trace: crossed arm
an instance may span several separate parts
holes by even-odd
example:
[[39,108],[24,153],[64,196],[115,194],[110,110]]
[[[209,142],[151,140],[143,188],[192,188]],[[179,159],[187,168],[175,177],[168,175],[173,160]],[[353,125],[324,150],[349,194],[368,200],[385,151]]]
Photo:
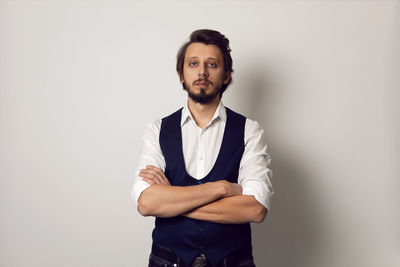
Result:
[[231,183],[224,180],[192,186],[172,186],[162,170],[153,166],[148,166],[140,171],[139,175],[144,181],[148,182],[151,186],[144,190],[140,196],[138,202],[138,211],[144,216],[170,217],[182,215],[190,218],[213,222],[230,224],[252,222],[262,222],[267,214],[267,209],[252,196],[242,195],[242,190],[241,186],[235,183]]

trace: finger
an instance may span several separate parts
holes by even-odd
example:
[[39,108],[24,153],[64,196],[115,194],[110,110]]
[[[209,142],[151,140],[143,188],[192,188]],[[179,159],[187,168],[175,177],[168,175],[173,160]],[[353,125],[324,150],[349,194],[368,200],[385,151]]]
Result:
[[165,175],[163,171],[159,168],[151,165],[147,165],[146,167],[150,172],[150,170],[154,172],[163,184],[170,185],[170,183],[168,179]]
[[164,180],[166,185],[171,185],[169,180],[167,179]]
[[149,179],[152,179],[155,183],[159,184],[163,184],[163,180],[162,177],[155,172],[151,170],[142,170],[139,175],[139,176],[143,177],[143,176]]
[[158,179],[156,176],[151,173],[145,170],[141,170],[139,173],[139,175],[140,177],[153,180],[156,184],[158,180]]
[[238,184],[237,185],[238,195],[241,195],[242,193],[242,186]]
[[150,184],[151,185],[155,184],[155,182],[151,179],[150,179],[143,177],[142,179],[146,182]]
[[149,174],[154,176],[154,178],[158,180],[158,183],[164,184],[165,182],[163,177],[160,173],[153,170],[147,170],[147,171]]
[[153,184],[160,184],[161,182],[158,178],[153,175],[149,174],[143,174],[139,176],[142,177],[143,180],[149,181],[151,180]]
[[157,182],[153,179],[149,177],[143,176],[141,176],[142,180],[152,185],[153,184],[157,184]]
[[159,169],[162,170],[160,168],[153,165],[146,165],[146,169]]
[[164,184],[166,184],[170,185],[170,183],[167,177],[166,177],[164,172],[159,168],[151,165],[147,165],[146,167],[150,170],[154,170],[158,175],[159,178],[162,179]]
[[146,169],[150,169],[155,171],[163,173],[162,169],[158,167],[152,165],[148,165],[147,164]]

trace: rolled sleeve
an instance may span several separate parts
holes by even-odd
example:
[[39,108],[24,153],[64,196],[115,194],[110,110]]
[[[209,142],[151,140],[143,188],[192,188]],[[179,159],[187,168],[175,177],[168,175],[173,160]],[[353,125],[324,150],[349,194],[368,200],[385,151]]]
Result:
[[242,187],[243,191],[242,192],[243,195],[250,195],[254,196],[256,200],[269,210],[270,209],[271,199],[274,192],[272,182],[272,172],[269,166],[270,166],[271,158],[267,151],[267,147],[264,135],[264,131],[260,125],[255,121],[247,119],[245,129],[245,148],[240,165],[238,182]]
[[150,186],[150,185],[142,179],[139,175],[140,169],[145,169],[147,165],[155,166],[159,168],[164,171],[165,169],[165,160],[160,147],[159,142],[159,133],[161,124],[161,120],[157,120],[148,124],[145,128],[144,134],[142,140],[142,152],[139,159],[139,163],[134,175],[134,182],[132,187],[131,198],[136,202],[136,206],[139,198],[142,192]]
[[136,177],[135,181],[133,185],[132,192],[132,201],[133,199],[136,203],[136,206],[138,201],[138,200],[142,192],[150,186],[151,185],[141,179],[137,174]]

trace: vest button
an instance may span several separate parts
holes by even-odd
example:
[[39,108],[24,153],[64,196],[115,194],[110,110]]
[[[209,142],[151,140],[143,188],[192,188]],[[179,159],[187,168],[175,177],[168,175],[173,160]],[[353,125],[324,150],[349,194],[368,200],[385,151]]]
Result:
[[202,181],[198,180],[198,184],[202,184]]
[[202,232],[204,231],[204,228],[199,228],[199,231]]

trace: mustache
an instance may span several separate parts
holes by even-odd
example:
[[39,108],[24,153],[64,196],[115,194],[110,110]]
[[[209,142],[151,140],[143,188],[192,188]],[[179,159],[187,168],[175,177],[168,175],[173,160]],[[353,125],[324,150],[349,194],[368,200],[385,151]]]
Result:
[[192,84],[196,84],[201,82],[205,82],[212,85],[213,84],[209,79],[205,78],[201,78],[199,79],[193,82],[195,83]]

